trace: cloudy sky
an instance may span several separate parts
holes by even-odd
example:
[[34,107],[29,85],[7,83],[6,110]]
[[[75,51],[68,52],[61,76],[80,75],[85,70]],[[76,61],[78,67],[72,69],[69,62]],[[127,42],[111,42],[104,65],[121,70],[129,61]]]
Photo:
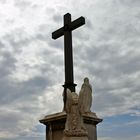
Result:
[[0,0],[0,140],[43,140],[45,136],[45,127],[38,122],[45,115],[61,111],[63,106],[62,97],[63,88],[60,86],[64,84],[63,37],[56,40],[51,40],[51,33],[63,25],[63,15],[68,12],[72,14],[72,21],[81,16],[85,16],[86,24],[73,32],[74,69],[75,83],[77,83],[77,94],[79,91],[84,77],[89,77],[93,90],[93,100],[92,111],[96,112],[98,116],[104,119],[102,123],[98,125],[98,140],[140,140],[140,0],[82,0],[78,1],[74,0],[4,0]]

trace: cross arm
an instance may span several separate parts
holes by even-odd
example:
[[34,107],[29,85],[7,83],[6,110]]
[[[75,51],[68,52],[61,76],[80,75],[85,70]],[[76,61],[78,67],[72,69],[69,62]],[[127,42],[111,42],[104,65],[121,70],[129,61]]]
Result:
[[71,25],[70,29],[73,30],[85,24],[85,18],[81,16],[81,17],[75,20],[71,23]]
[[[69,28],[70,32],[71,31],[85,24],[85,18],[81,16],[81,17],[77,19],[72,22],[70,23],[72,24],[68,24]],[[62,36],[63,34],[64,36],[65,24],[64,27],[61,28],[57,30],[52,33],[52,38],[55,39],[56,39]]]
[[56,39],[62,36],[63,34],[64,36],[64,27],[61,28],[57,30],[52,33],[52,38],[55,39]]

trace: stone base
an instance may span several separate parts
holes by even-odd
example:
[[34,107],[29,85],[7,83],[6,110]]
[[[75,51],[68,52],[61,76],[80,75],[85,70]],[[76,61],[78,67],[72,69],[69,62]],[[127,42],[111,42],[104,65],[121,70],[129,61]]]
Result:
[[62,140],[88,140],[88,137],[84,136],[86,137],[68,137],[64,136]]
[[64,135],[65,124],[66,120],[66,114],[65,112],[61,112],[59,113],[58,113],[50,115],[45,116],[42,120],[39,121],[44,124],[45,126],[46,124],[46,140],[97,140],[97,138],[96,125],[102,121],[102,119],[98,118],[95,113],[91,112],[87,114],[83,114],[84,124],[88,132],[88,137],[85,136],[81,137],[73,136],[75,137],[69,137]]

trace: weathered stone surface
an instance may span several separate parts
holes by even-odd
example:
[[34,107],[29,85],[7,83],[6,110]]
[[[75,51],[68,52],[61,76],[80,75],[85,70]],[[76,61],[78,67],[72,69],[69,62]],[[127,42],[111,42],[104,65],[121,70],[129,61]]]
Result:
[[86,129],[83,123],[83,118],[81,113],[80,112],[78,104],[78,96],[75,92],[71,92],[68,88],[67,91],[67,95],[66,110],[67,115],[65,127],[64,134],[67,136],[71,137],[76,136],[76,137],[81,136],[87,136],[88,134]]
[[80,112],[83,114],[83,113],[87,113],[92,112],[90,110],[92,103],[92,87],[89,82],[89,79],[88,78],[84,78],[84,83],[82,85],[81,89],[79,93],[79,97],[78,104]]
[[[45,116],[41,121],[40,119],[40,122],[46,125],[46,140],[62,140],[63,136],[64,136],[64,132],[63,132],[65,128],[66,119],[66,115],[67,116],[65,112],[62,112],[58,113]],[[88,140],[97,140],[96,131],[96,125],[102,121],[102,119],[98,118],[94,112],[90,112],[92,113],[84,114],[83,113],[84,124],[88,132]],[[77,137],[71,137],[74,138],[77,140],[82,140],[82,136],[81,139],[78,139]],[[68,137],[70,140],[73,140],[71,139]]]
[[89,82],[88,78],[85,78],[79,94],[79,97],[78,96],[75,92],[72,92],[68,89],[67,88],[66,94],[66,98],[67,98],[65,106],[65,111],[58,113],[46,116],[45,117],[44,119],[40,120],[40,122],[46,125],[46,140],[97,140],[97,138],[96,125],[102,121],[102,119],[98,118],[95,113],[90,110],[92,102],[92,88]]
[[82,137],[63,137],[63,139],[61,140],[88,140],[88,137],[86,136]]

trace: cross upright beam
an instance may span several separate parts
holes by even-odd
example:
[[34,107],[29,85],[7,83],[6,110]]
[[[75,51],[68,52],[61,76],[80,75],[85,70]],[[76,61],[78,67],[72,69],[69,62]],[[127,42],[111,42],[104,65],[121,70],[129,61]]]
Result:
[[72,22],[71,21],[71,14],[68,13],[64,15],[64,26],[61,28],[57,30],[52,33],[52,38],[55,39],[56,39],[64,35],[64,53],[65,69],[65,82],[63,86],[64,86],[64,90],[65,89],[69,88],[72,92],[75,92],[75,88],[76,84],[74,84],[73,67],[73,62],[72,45],[72,30],[74,30],[79,27],[85,24],[85,18],[83,17],[81,17],[77,19]]

